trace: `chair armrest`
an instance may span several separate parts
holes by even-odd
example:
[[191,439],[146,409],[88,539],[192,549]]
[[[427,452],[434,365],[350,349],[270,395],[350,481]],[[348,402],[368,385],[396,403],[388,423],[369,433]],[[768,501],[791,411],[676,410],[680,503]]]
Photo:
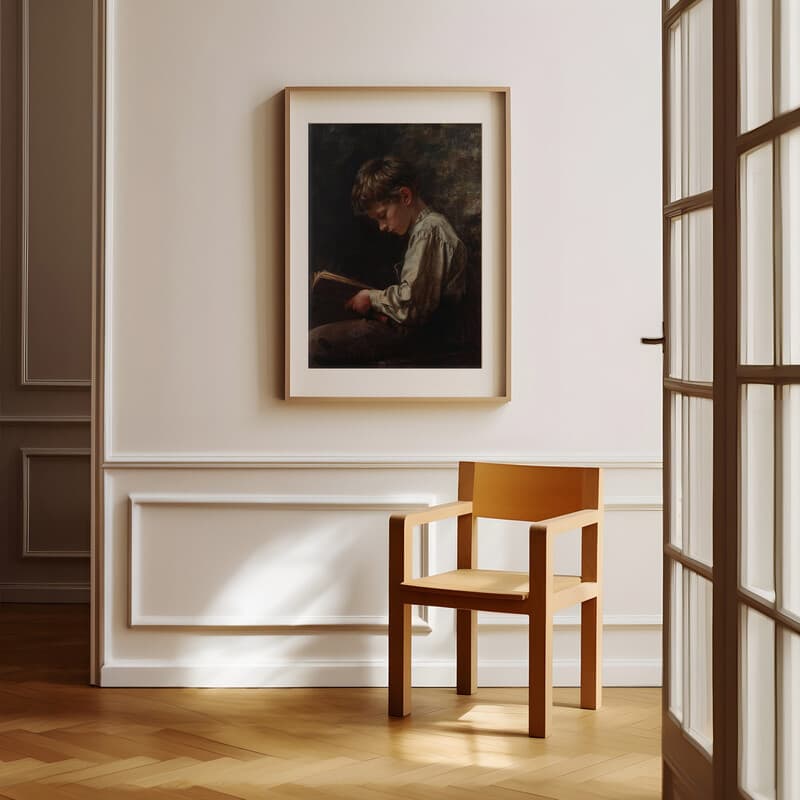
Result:
[[394,528],[402,524],[404,530],[409,530],[415,526],[444,519],[467,515],[472,513],[473,505],[471,501],[458,501],[426,508],[406,514],[391,515],[390,520],[390,527]]
[[536,522],[531,525],[530,530],[530,534],[551,534],[553,535],[580,528],[600,522],[602,515],[602,509],[587,509]]
[[412,548],[411,544],[414,526],[444,519],[467,515],[472,513],[473,505],[471,501],[459,501],[426,508],[406,514],[391,515],[389,523],[389,582],[390,588],[399,584],[404,580],[412,576]]

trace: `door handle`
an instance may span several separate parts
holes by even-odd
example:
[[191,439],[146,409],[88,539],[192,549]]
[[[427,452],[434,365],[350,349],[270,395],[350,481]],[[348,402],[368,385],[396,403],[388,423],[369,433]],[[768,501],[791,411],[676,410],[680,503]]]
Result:
[[664,328],[664,324],[662,321],[662,335],[659,337],[641,337],[640,342],[645,345],[661,345],[662,349],[663,349],[665,342]]

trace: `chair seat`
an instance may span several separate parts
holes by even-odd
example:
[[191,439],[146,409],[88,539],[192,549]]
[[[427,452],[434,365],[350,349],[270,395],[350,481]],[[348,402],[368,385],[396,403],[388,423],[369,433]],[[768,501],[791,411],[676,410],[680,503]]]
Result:
[[[455,592],[476,597],[490,597],[494,599],[522,600],[527,599],[530,593],[528,573],[474,569],[459,569],[421,578],[408,579],[402,582],[401,586],[433,593],[451,594]],[[580,576],[562,575],[554,575],[553,589],[555,594],[578,586],[581,582]]]

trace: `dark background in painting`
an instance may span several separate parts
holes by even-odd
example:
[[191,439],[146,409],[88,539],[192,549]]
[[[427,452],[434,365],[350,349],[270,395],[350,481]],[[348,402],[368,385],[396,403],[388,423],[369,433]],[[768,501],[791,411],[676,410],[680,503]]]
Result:
[[[393,265],[401,264],[408,238],[381,233],[375,224],[365,216],[354,214],[351,203],[351,188],[358,168],[368,159],[392,154],[410,162],[417,170],[421,196],[431,208],[445,215],[467,248],[467,295],[462,305],[463,329],[458,336],[459,341],[444,348],[432,341],[409,363],[383,364],[379,366],[445,366],[480,367],[481,218],[481,124],[309,124],[309,274],[325,269],[351,277],[379,289],[398,282]],[[316,321],[309,315],[310,328]]]

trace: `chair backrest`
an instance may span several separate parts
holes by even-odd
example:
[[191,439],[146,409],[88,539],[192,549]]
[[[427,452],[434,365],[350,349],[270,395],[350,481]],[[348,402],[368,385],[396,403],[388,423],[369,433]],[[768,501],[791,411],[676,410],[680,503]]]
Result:
[[459,462],[458,500],[472,500],[474,517],[529,521],[533,522],[585,509],[599,508],[601,500],[600,469],[595,467],[559,467],[518,465],[472,462]]

